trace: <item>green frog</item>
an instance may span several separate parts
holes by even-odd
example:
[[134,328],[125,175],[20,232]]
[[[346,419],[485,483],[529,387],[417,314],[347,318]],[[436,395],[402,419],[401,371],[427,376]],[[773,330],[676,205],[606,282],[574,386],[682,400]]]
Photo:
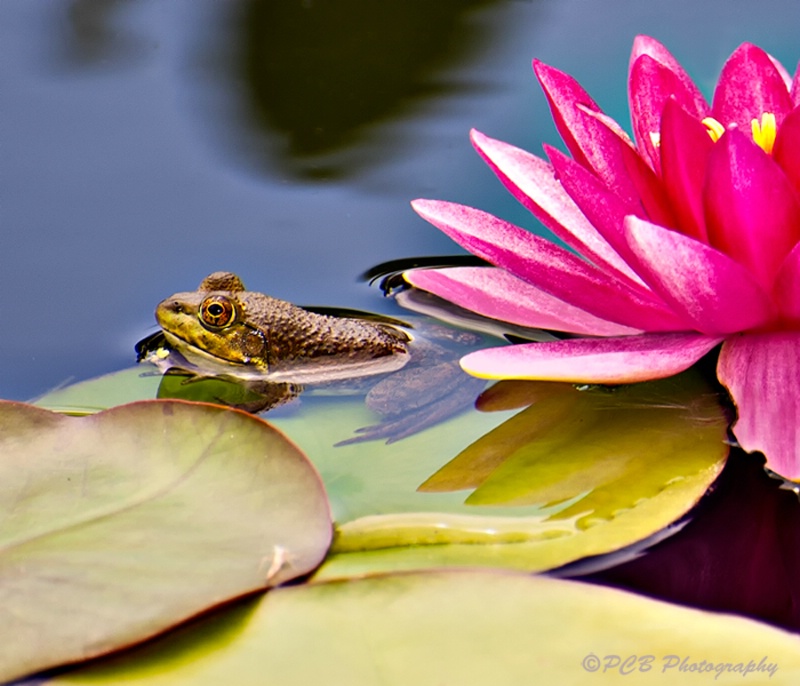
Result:
[[[156,308],[156,319],[162,330],[165,344],[153,336],[138,344],[139,359],[155,363],[165,373],[188,375],[188,381],[216,376],[234,380],[252,392],[249,401],[234,404],[252,412],[263,412],[297,397],[307,385],[328,387],[342,381],[368,383],[366,405],[384,418],[379,424],[359,430],[359,435],[341,443],[381,438],[391,441],[410,435],[469,406],[485,384],[464,374],[456,364],[464,345],[478,343],[477,335],[436,326],[425,338],[414,336],[411,329],[395,321],[379,321],[322,314],[264,294],[247,290],[237,274],[217,271],[204,279],[196,291],[178,293],[162,301]],[[455,354],[449,344],[454,337],[461,351]]]

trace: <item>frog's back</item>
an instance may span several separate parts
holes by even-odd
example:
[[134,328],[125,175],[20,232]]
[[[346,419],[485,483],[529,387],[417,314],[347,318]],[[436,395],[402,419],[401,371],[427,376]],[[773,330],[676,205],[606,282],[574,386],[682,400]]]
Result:
[[294,365],[299,361],[318,361],[330,358],[332,365],[360,358],[371,359],[406,353],[410,337],[402,330],[389,326],[352,318],[342,318],[314,313],[285,301],[255,292],[244,292],[237,295],[248,323],[265,333],[268,342],[270,367],[275,370],[279,367]]

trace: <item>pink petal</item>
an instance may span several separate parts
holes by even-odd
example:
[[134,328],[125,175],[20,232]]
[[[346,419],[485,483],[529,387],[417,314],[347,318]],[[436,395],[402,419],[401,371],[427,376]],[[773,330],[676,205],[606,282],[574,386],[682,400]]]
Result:
[[585,115],[585,111],[602,112],[597,105],[574,78],[535,59],[534,69],[550,105],[556,127],[574,158],[588,169],[592,169],[622,201],[631,204],[636,202],[636,192],[629,179],[623,162],[615,151],[612,132],[594,118]]
[[634,70],[633,66],[641,56],[645,55],[669,70],[680,83],[680,91],[687,98],[679,100],[684,106],[688,103],[692,103],[692,107],[687,107],[687,111],[701,118],[707,115],[709,108],[704,97],[691,78],[670,52],[658,41],[650,36],[638,35],[634,40],[630,62],[630,71]]
[[771,300],[746,269],[724,254],[695,239],[634,217],[627,217],[626,232],[633,252],[638,260],[637,270],[649,285],[686,320],[692,322],[694,329],[708,335],[722,335],[758,327],[774,318]]
[[634,277],[629,267],[586,218],[557,180],[552,166],[544,160],[511,145],[488,137],[473,129],[471,139],[475,148],[509,190],[527,209],[559,238],[604,271],[617,272]]
[[560,183],[586,217],[597,229],[602,236],[625,261],[629,262],[630,250],[624,235],[623,228],[624,218],[630,214],[644,216],[644,211],[640,204],[632,206],[624,203],[612,192],[597,177],[574,160],[555,148],[545,145],[544,149],[550,158]]
[[785,82],[781,74],[768,54],[760,48],[745,42],[733,53],[724,65],[715,91],[712,108],[713,116],[726,127],[734,123],[744,130],[749,132],[753,118],[760,121],[762,113],[770,112],[774,114],[779,126],[792,107],[792,102]]
[[790,89],[790,94],[794,107],[800,106],[800,63],[797,68],[793,77]]
[[795,109],[785,118],[783,123],[778,130],[773,150],[773,158],[782,169],[797,192],[800,193],[800,109]]
[[785,323],[794,328],[800,328],[800,242],[790,252],[778,272],[773,293],[773,297],[778,306],[781,315]]
[[674,99],[668,99],[665,105],[661,121],[660,142],[662,179],[682,232],[701,240],[708,240],[703,213],[702,193],[705,181],[708,156],[714,144],[705,127],[700,121],[683,110]]
[[414,286],[430,292],[455,304],[487,317],[523,326],[586,335],[607,336],[636,334],[640,331],[600,319],[550,295],[501,269],[486,267],[466,267],[439,269],[416,269],[405,273],[404,278]]
[[664,226],[676,227],[677,221],[660,179],[635,148],[626,133],[621,130],[614,120],[601,113],[587,111],[586,114],[596,119],[609,128],[615,135],[612,139],[627,171],[645,214],[645,218]]
[[674,333],[606,338],[582,338],[487,349],[468,354],[461,361],[462,368],[472,375],[484,378],[534,379],[582,383],[615,384],[630,383],[668,377],[686,369],[696,362],[722,340],[691,333]]
[[792,75],[788,71],[780,61],[771,54],[767,53],[770,60],[773,64],[780,75],[786,87],[787,91],[791,91],[793,83]]
[[436,226],[466,249],[550,294],[600,318],[643,330],[681,330],[687,327],[669,309],[647,290],[632,283],[625,283],[607,276],[594,267],[548,240],[533,234],[482,211],[460,205],[440,201],[416,200],[411,204],[422,217]]
[[738,129],[727,131],[714,146],[709,157],[705,204],[705,215],[710,243],[747,267],[766,289],[770,292],[778,268],[788,253],[800,239],[800,207],[790,183],[775,161]]
[[639,148],[645,150],[652,161],[654,169],[659,170],[660,151],[653,143],[653,134],[660,132],[662,112],[667,101],[674,98],[681,107],[700,121],[707,115],[709,108],[705,100],[693,82],[668,52],[669,58],[667,65],[648,54],[642,54],[631,63],[629,83],[629,98],[634,132]]
[[749,452],[760,451],[767,457],[766,466],[787,479],[800,480],[800,365],[796,364],[800,356],[800,332],[775,332],[760,334],[747,334],[730,338],[723,344],[718,364],[718,378],[728,389],[736,405],[738,418],[732,429],[742,448]]

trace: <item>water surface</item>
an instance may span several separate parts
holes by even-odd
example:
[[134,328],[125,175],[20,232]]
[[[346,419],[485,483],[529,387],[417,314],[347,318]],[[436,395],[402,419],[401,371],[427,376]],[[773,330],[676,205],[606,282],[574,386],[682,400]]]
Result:
[[735,1],[651,3],[576,0],[494,1],[295,2],[182,0],[4,0],[0,5],[0,67],[4,93],[0,133],[2,321],[0,352],[4,361],[0,394],[26,400],[70,379],[82,379],[124,367],[133,361],[132,344],[153,329],[153,306],[168,293],[194,288],[207,273],[219,269],[238,271],[249,287],[301,303],[387,309],[379,295],[356,280],[373,263],[404,256],[459,252],[451,242],[412,213],[407,201],[423,195],[471,203],[538,231],[536,224],[503,190],[470,147],[467,136],[470,126],[532,150],[557,141],[545,102],[529,69],[534,55],[576,75],[608,112],[627,123],[624,76],[633,35],[648,32],[665,41],[708,91],[725,57],[744,39],[759,42],[793,68],[798,56],[795,29],[800,23],[800,6],[793,3]]

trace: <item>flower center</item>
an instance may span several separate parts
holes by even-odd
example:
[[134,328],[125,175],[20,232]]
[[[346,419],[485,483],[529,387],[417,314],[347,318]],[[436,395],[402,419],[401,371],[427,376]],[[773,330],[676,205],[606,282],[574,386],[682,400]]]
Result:
[[[751,122],[752,140],[768,154],[772,153],[777,131],[776,116],[770,112],[764,112],[759,120],[754,118]],[[701,121],[706,127],[710,136],[714,142],[718,141],[725,131],[725,128],[719,121],[712,117],[706,117]]]

